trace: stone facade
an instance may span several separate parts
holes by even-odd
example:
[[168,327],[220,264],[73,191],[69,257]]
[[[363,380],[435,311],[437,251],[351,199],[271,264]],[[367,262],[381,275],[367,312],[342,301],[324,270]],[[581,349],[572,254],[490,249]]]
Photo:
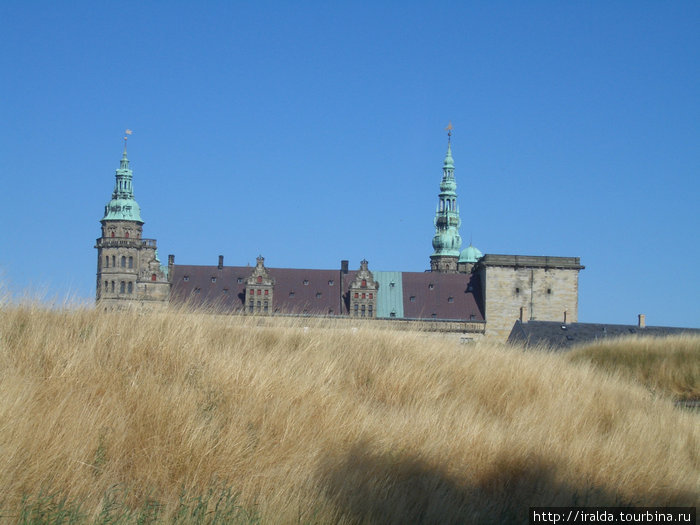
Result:
[[516,320],[540,320],[559,321],[567,323],[578,322],[578,274],[583,268],[578,257],[559,257],[504,255],[485,254],[473,270],[480,274],[483,291],[485,317],[487,322],[486,334],[500,340],[507,338]]
[[256,260],[256,266],[250,276],[246,281],[246,312],[250,314],[261,314],[268,315],[273,312],[274,285],[276,281],[269,274],[264,265],[264,257],[258,256]]

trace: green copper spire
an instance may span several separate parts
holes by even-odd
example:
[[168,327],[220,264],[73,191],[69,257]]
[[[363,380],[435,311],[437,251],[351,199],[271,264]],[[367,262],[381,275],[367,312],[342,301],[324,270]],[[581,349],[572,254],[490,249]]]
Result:
[[458,231],[461,223],[457,203],[456,182],[454,176],[454,163],[451,151],[451,138],[452,128],[451,124],[447,127],[448,133],[448,146],[443,165],[443,174],[440,186],[439,200],[434,221],[436,232],[432,242],[435,251],[433,256],[459,256],[462,241]]
[[[105,214],[102,220],[128,220],[143,223],[140,213],[140,208],[134,197],[132,181],[133,177],[133,173],[129,166],[129,161],[127,155],[127,136],[124,136],[124,150],[120,162],[120,166],[116,171],[116,180],[115,185],[110,202],[105,207]],[[131,130],[126,130],[127,135],[131,135]]]

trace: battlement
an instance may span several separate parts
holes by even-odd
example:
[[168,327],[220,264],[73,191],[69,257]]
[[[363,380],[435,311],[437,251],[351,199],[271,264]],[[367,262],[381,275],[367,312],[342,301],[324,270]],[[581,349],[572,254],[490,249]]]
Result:
[[487,254],[479,261],[479,265],[494,267],[493,266],[520,268],[566,269],[575,270],[581,270],[586,268],[580,264],[580,257],[533,256],[529,255],[515,255]]

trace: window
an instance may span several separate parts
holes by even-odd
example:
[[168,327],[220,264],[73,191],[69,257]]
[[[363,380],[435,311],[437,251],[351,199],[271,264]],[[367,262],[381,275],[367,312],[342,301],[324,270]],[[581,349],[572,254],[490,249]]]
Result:
[[363,305],[365,304],[361,305],[361,316],[364,317],[365,317],[365,305]]
[[289,297],[292,298],[295,296],[295,292],[294,291],[290,291],[289,293]]
[[518,294],[520,293],[520,288],[518,287],[515,288],[515,293]]
[[194,290],[195,293],[199,293],[201,289],[198,287],[197,286]]
[[260,310],[261,305],[261,301],[259,300],[258,300],[256,305],[258,310]]
[[367,286],[367,282],[364,278],[361,282],[361,286],[362,288],[366,288]]
[[397,317],[396,316],[396,312],[395,311],[391,311],[390,313],[390,317],[393,318]]
[[116,266],[116,258],[113,254],[112,259],[112,265],[113,267]]
[[410,302],[416,302],[416,296],[410,296]]
[[361,296],[362,299],[365,299],[366,297],[366,293],[362,293]]
[[237,283],[240,284],[243,282],[243,279],[240,277],[237,278]]
[[333,308],[329,308],[328,310],[328,314],[330,315],[334,313],[334,312]]
[[436,313],[432,313],[431,316],[432,318],[436,318],[436,316],[437,318]]
[[115,291],[115,281],[111,281],[111,292],[114,293]]
[[548,288],[547,290],[547,294],[551,294],[552,292],[551,288]]
[[127,238],[129,238],[129,231],[126,231],[125,236]]
[[151,275],[151,281],[156,281],[157,277],[155,273]]
[[216,277],[214,276],[211,277],[211,282],[214,283],[216,282]]
[[125,281],[121,281],[120,284],[120,293],[125,293],[125,285],[126,285]]
[[454,303],[454,298],[450,296],[449,298],[448,296],[448,303]]
[[356,303],[354,305],[354,315],[356,316],[358,315],[359,305],[360,304]]
[[258,275],[256,280],[258,284],[259,283],[262,283],[262,279],[263,280],[261,275]]
[[269,290],[267,289],[264,290],[264,294],[265,296],[269,295]]
[[249,312],[252,313],[254,308],[254,302],[251,300],[249,303]]
[[250,295],[254,295],[255,291],[252,289],[250,289],[249,292]]
[[127,257],[123,256],[121,258],[121,266],[122,268],[126,267],[126,258]]
[[303,285],[307,286],[309,283],[309,281],[305,279],[303,282]]
[[111,237],[113,238],[115,237],[115,233],[113,230],[111,233]]
[[369,299],[373,299],[373,293],[369,293]]
[[428,290],[432,290],[434,289],[434,285],[433,283],[429,283],[428,288],[430,289]]
[[264,304],[264,308],[263,308],[266,313],[268,312],[268,301],[265,301]]
[[369,317],[373,317],[373,307],[370,303],[370,305],[368,305],[368,311]]
[[258,289],[257,291],[257,295],[261,295],[261,289]]
[[105,256],[105,267],[109,267],[109,256]]
[[133,293],[133,282],[129,281],[131,282],[128,282],[128,292],[129,294]]
[[359,298],[359,293],[357,292],[354,293],[354,298]]
[[108,291],[108,287],[109,283],[110,282],[106,281],[104,283],[104,288],[105,292]]
[[128,260],[128,266],[129,268],[133,268],[133,258],[131,255]]
[[333,280],[329,280],[328,283],[329,286],[334,286],[334,282]]
[[471,314],[469,319],[471,320],[475,320],[476,318],[477,317],[473,314]]
[[228,288],[224,288],[222,291],[222,293],[226,294],[230,291],[229,290]]
[[183,277],[183,281],[187,282],[188,280],[189,282],[189,277],[190,276],[186,275]]
[[316,298],[319,299],[323,296],[322,295],[321,292],[317,292],[316,294]]
[[392,280],[389,284],[391,288],[395,287],[395,282],[393,281]]

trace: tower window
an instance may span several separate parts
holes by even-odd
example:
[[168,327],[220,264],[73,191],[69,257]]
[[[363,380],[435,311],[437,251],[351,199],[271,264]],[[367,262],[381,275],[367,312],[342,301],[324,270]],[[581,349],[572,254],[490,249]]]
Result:
[[114,293],[115,291],[115,281],[111,281],[111,292]]
[[120,284],[120,293],[125,293],[125,285],[126,285],[125,281],[121,281]]
[[104,289],[106,293],[108,291],[108,287],[109,283],[110,282],[106,281],[104,283]]
[[130,256],[128,262],[128,266],[129,268],[133,268],[133,256]]
[[109,268],[109,256],[105,256],[105,267]]
[[121,266],[122,268],[126,267],[126,258],[127,257],[123,256],[121,258]]
[[133,282],[129,281],[131,282],[128,282],[128,292],[129,294],[133,293]]
[[116,258],[113,254],[112,259],[112,265],[113,267],[116,266]]

